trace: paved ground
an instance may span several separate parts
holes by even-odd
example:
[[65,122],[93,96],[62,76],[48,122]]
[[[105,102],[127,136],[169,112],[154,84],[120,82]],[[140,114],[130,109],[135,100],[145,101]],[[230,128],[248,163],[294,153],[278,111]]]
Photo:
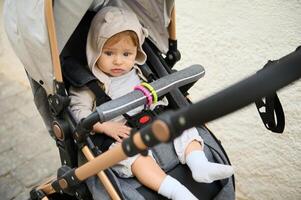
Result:
[[23,67],[13,52],[4,33],[2,21],[2,1],[0,1],[0,14],[1,18],[0,23],[0,109],[1,113],[0,118],[0,200],[24,200],[28,198],[30,189],[48,176],[54,174],[59,165],[59,158],[56,146],[54,142],[48,134],[33,102],[33,97]]
[[11,79],[4,74],[0,72],[0,109],[1,111],[0,122],[0,190],[1,200],[11,200],[9,199],[23,200],[28,198],[29,190],[36,184],[45,178],[55,173],[55,171],[59,165],[59,159],[55,144],[45,130],[44,126],[34,106],[31,92],[28,87]]

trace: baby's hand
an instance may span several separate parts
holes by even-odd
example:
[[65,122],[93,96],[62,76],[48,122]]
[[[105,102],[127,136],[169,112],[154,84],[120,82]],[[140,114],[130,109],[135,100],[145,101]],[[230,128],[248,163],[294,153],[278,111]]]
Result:
[[109,136],[113,138],[118,142],[122,142],[122,140],[128,137],[130,137],[129,136],[131,129],[131,128],[127,126],[122,123],[114,122],[105,122],[101,124],[102,128],[102,132]]

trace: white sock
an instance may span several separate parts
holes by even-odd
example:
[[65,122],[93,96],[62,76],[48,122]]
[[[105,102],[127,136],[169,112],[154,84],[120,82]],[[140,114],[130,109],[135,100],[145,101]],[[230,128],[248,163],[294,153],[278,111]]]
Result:
[[192,173],[193,179],[198,182],[210,183],[216,180],[224,179],[234,174],[233,166],[220,164],[209,162],[207,159],[204,152],[199,150],[197,151],[193,151],[187,155],[186,160],[186,162],[190,169]]
[[164,196],[169,199],[176,200],[197,200],[197,198],[183,185],[178,181],[169,175],[168,174],[162,182],[159,189],[158,193]]

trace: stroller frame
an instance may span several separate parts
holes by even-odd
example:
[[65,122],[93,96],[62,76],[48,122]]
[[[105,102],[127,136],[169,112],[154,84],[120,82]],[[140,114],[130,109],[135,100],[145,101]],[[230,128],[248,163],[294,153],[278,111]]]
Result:
[[[116,183],[111,183],[107,175],[104,171],[98,172],[101,169],[105,169],[132,154],[140,153],[147,148],[142,135],[149,133],[150,126],[145,129],[144,133],[137,133],[132,137],[132,141],[128,140],[126,141],[137,147],[135,152],[124,152],[124,148],[120,146],[112,151],[106,152],[96,158],[94,156],[100,154],[88,137],[91,130],[92,125],[99,120],[99,115],[94,113],[80,123],[77,127],[73,126],[69,127],[67,123],[71,124],[75,124],[71,114],[67,108],[69,101],[63,81],[59,57],[57,49],[54,24],[52,9],[52,0],[46,0],[46,18],[51,46],[52,57],[54,68],[56,94],[48,96],[49,106],[52,114],[55,119],[52,124],[53,130],[53,136],[56,140],[59,148],[64,152],[70,153],[68,157],[64,157],[60,150],[63,165],[58,171],[58,179],[52,179],[37,187],[31,191],[31,199],[47,199],[47,196],[56,192],[65,193],[64,199],[69,198],[68,196],[75,196],[79,199],[89,199],[90,197],[85,191],[85,185],[80,182],[92,175],[97,174],[107,190],[112,199],[122,199],[122,192],[116,188]],[[166,60],[162,56],[158,56],[160,51],[153,45],[149,43],[144,43],[143,47],[150,58],[147,62],[153,66],[163,65],[157,73],[160,77],[165,76],[172,72],[170,66],[180,59],[180,55],[174,42],[168,54],[172,56],[167,56],[169,65],[165,64]],[[179,89],[174,89],[168,94],[176,100],[172,103],[178,108],[189,103]],[[76,152],[76,149],[81,149],[89,162],[82,166],[75,169],[65,166],[66,165],[73,167],[76,166],[76,159],[71,152]],[[172,138],[166,130],[165,134],[155,135],[154,140],[147,146],[152,146],[159,142],[166,142]],[[163,123],[153,123],[156,128],[168,130]],[[174,24],[173,26],[171,36],[172,42],[176,41]],[[76,147],[73,143],[73,137],[76,142]],[[234,176],[232,178],[233,187],[234,189]],[[55,200],[61,197],[55,195]],[[230,163],[226,155],[227,163]],[[225,155],[224,149],[220,146]],[[112,157],[116,158],[113,161]]]

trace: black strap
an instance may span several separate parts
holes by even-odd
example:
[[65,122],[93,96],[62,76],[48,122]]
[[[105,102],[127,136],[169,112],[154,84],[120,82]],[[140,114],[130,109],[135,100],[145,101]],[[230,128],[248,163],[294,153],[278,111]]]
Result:
[[[94,94],[96,98],[96,106],[98,106],[102,104],[111,100],[111,99],[105,92],[101,85],[101,83],[97,80],[93,80],[87,83],[86,84],[86,85]],[[107,151],[112,143],[114,143],[115,140],[112,138],[104,134],[96,134],[90,136],[96,146],[103,152]]]
[[111,98],[106,94],[101,86],[101,83],[98,81],[94,80],[92,81],[91,81],[86,84],[89,89],[93,92],[96,97],[96,106],[98,106],[102,104],[111,100]]
[[276,93],[272,94],[272,95],[265,97],[265,103],[262,99],[255,101],[256,106],[262,120],[266,128],[271,131],[277,133],[282,133],[284,129],[285,125],[285,117],[282,106],[278,97]]
[[[278,97],[276,92],[275,92],[270,95],[265,97],[263,102],[263,99],[259,99],[255,101],[256,106],[262,120],[266,128],[271,131],[277,133],[281,133],[284,131],[285,123],[285,117],[281,103]],[[276,62],[274,61],[269,60],[266,64],[260,71],[272,66]]]

